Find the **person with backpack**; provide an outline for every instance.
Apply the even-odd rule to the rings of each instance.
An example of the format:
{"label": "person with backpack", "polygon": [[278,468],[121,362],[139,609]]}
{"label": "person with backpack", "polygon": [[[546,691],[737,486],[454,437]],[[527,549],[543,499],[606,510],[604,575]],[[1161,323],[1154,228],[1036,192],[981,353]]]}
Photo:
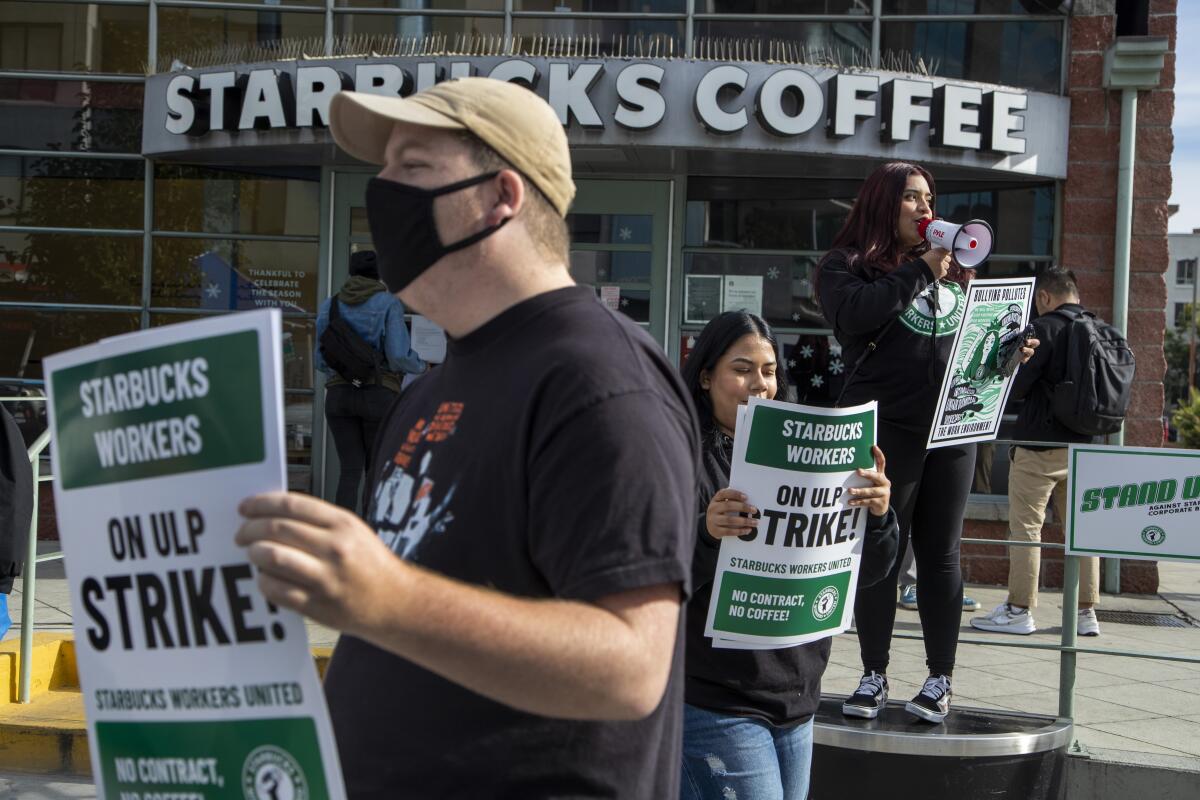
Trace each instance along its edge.
{"label": "person with backpack", "polygon": [[[1011,447],[1008,488],[1010,540],[1040,542],[1047,504],[1052,496],[1059,519],[1064,521],[1067,509],[1068,443],[1102,443],[1104,435],[1118,430],[1128,408],[1134,375],[1134,356],[1123,335],[1082,306],[1073,272],[1052,266],[1038,276],[1035,294],[1037,317],[1032,324],[1041,343],[1031,360],[1018,370],[1011,387],[1010,402],[1023,400],[1013,437],[1017,441],[1048,442],[1046,446],[1024,444]],[[1032,609],[1037,606],[1040,565],[1040,547],[1009,547],[1009,598],[987,615],[971,619],[971,626],[984,631],[1028,635],[1036,630]],[[1099,599],[1099,558],[1080,558],[1078,635],[1099,636],[1095,607]]]}
{"label": "person with backpack", "polygon": [[[429,367],[411,347],[402,304],[380,280],[375,251],[363,250],[352,254],[349,267],[350,276],[336,296],[321,304],[317,320],[318,347],[315,356],[316,369],[330,376],[326,383],[325,414],[338,456],[340,468],[335,498],[336,504],[353,511],[358,503],[360,481],[366,477],[368,458],[383,418],[401,392],[404,373],[423,373]],[[363,509],[368,503],[369,481],[363,492]]]}
{"label": "person with backpack", "polygon": [[4,638],[12,623],[8,608],[8,598],[16,577],[20,576],[27,548],[33,512],[33,475],[24,439],[17,424],[4,405],[0,403],[0,639]]}

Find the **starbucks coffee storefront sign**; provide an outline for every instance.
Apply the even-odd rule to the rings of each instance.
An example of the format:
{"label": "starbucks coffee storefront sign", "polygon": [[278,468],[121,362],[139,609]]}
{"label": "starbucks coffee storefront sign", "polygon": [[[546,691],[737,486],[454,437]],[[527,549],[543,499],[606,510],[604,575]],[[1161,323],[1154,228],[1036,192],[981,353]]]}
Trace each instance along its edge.
{"label": "starbucks coffee storefront sign", "polygon": [[524,83],[545,98],[557,112],[574,146],[628,146],[791,152],[916,160],[1065,178],[1069,100],[1058,96],[994,86],[884,72],[754,63],[722,63],[676,60],[568,60],[503,57],[446,57],[303,60],[204,70],[190,70],[154,76],[148,79],[142,149],[145,155],[194,154],[200,151],[330,144],[327,113],[332,96],[344,89],[403,97],[447,78],[480,75]]}

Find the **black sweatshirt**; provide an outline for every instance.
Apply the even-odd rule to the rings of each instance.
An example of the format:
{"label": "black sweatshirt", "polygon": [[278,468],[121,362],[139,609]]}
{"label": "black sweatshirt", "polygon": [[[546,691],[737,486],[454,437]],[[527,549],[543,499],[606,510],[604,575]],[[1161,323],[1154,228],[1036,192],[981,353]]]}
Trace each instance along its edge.
{"label": "black sweatshirt", "polygon": [[[705,432],[698,491],[697,541],[692,564],[693,595],[686,609],[685,701],[691,705],[724,714],[759,718],[779,728],[804,723],[814,714],[820,700],[820,681],[829,659],[831,638],[825,638],[813,643],[774,650],[716,649],[704,634],[720,544],[706,529],[705,512],[714,493],[728,486],[733,439],[711,430]],[[884,578],[896,559],[897,540],[894,529],[898,526],[895,512],[890,509],[885,517],[869,515],[860,564],[859,586],[867,586]]]}
{"label": "black sweatshirt", "polygon": [[[933,305],[934,274],[920,257],[907,262],[887,273],[868,267],[850,268],[844,253],[834,250],[824,260],[818,279],[818,292],[822,310],[843,350],[842,357],[847,366],[848,382],[842,403],[843,407],[878,400],[880,420],[905,430],[925,432],[929,430],[937,402],[937,396],[949,360],[955,334],[962,320],[965,294],[957,284],[949,281],[937,282],[937,304]],[[866,357],[852,377],[848,376],[873,340],[878,348]]]}
{"label": "black sweatshirt", "polygon": [[33,509],[33,491],[32,470],[20,429],[7,410],[0,403],[0,594],[10,594],[15,578],[20,575],[27,547]]}

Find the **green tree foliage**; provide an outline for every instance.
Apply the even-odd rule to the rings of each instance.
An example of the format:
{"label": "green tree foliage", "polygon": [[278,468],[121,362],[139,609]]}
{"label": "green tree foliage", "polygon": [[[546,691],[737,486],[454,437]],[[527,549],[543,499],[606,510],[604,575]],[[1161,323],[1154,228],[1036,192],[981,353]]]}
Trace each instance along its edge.
{"label": "green tree foliage", "polygon": [[1178,431],[1180,443],[1185,447],[1195,449],[1200,447],[1200,391],[1192,387],[1188,403],[1180,405],[1173,415],[1173,422]]}

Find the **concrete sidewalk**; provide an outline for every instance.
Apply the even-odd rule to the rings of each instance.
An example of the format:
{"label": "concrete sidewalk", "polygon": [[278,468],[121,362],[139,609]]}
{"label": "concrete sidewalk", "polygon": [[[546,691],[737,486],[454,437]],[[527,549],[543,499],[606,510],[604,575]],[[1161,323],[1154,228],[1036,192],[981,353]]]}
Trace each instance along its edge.
{"label": "concrete sidewalk", "polygon": [[[1200,769],[1200,665],[1083,654],[1078,657],[1075,704],[1077,737],[1085,747],[1104,756],[1150,764]],[[955,705],[1012,710],[1056,716],[1058,707],[1059,656],[1056,651],[962,644],[959,648],[954,685]],[[1100,608],[1176,615],[1183,612],[1200,621],[1200,565],[1160,563],[1160,595],[1103,597]],[[1079,639],[1079,646],[1200,657],[1200,628],[1159,628],[1101,622],[1101,637]],[[61,561],[40,563],[36,583],[35,631],[70,633],[71,606]],[[984,641],[1058,643],[1060,638],[1061,593],[1043,590],[1036,616],[1041,629],[1029,637],[980,632],[968,626],[971,614],[963,614],[962,638]],[[917,692],[926,675],[922,642],[896,639],[889,674],[893,698],[906,699]],[[861,673],[856,636],[848,634],[837,637],[822,689],[830,695],[849,694],[856,686]],[[967,592],[982,603],[981,615],[1005,599],[1004,588],[969,586]],[[336,631],[310,623],[307,630],[313,647],[328,647],[336,644]],[[898,609],[896,632],[921,633],[917,612]],[[18,636],[23,587],[19,580],[9,602],[15,625],[8,638]],[[45,543],[46,552],[58,543]]]}
{"label": "concrete sidewalk", "polygon": [[[1076,738],[1091,751],[1142,762],[1200,768],[1200,665],[1104,655],[1078,654],[1075,687]],[[1056,651],[967,644],[964,640],[1058,644],[1061,638],[1061,592],[1042,590],[1035,616],[1040,630],[1028,636],[982,632],[969,626],[970,617],[985,614],[1007,598],[1003,587],[968,586],[966,592],[981,603],[980,611],[963,614],[953,687],[955,705],[1020,711],[1057,716],[1060,656]],[[1160,562],[1160,591],[1159,595],[1102,596],[1099,609],[1178,615],[1183,612],[1200,621],[1200,565]],[[1200,627],[1168,628],[1101,622],[1100,637],[1078,637],[1077,646],[1109,650],[1126,650],[1200,658]],[[891,697],[904,700],[916,694],[927,674],[922,641],[895,639],[888,673]],[[856,636],[848,634],[835,638],[830,665],[822,682],[825,694],[847,695],[856,688],[861,670]],[[895,631],[919,635],[921,630],[917,611],[898,609]]]}

